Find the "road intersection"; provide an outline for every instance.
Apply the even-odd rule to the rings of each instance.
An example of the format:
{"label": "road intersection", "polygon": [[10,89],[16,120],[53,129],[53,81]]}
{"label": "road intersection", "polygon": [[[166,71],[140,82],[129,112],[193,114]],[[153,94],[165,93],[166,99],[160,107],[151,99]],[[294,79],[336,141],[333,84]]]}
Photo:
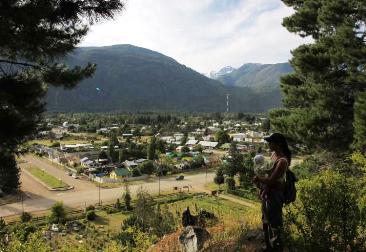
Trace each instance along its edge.
{"label": "road intersection", "polygon": [[[61,179],[68,184],[75,188],[68,191],[50,191],[41,185],[28,174],[21,172],[22,189],[29,197],[24,200],[23,204],[20,202],[0,206],[0,217],[4,217],[21,214],[23,210],[27,212],[35,212],[49,209],[56,201],[62,201],[66,206],[75,207],[83,207],[86,205],[97,204],[99,201],[99,188],[93,183],[86,180],[74,179],[59,168],[52,164],[47,160],[28,155],[23,158],[27,162],[19,164],[22,170],[27,166],[33,165],[45,170],[49,174]],[[210,172],[206,175],[204,171],[202,173],[186,174],[184,180],[176,182],[175,177],[165,177],[160,179],[160,191],[170,191],[175,187],[192,186],[192,191],[204,191],[204,185],[213,180],[214,173]],[[131,194],[135,195],[137,191],[141,188],[152,194],[158,193],[159,189],[158,179],[151,179],[147,182],[143,181],[139,184],[132,183],[129,187]],[[124,191],[124,186],[110,189],[100,189],[100,200],[103,202],[112,202],[121,197]]]}

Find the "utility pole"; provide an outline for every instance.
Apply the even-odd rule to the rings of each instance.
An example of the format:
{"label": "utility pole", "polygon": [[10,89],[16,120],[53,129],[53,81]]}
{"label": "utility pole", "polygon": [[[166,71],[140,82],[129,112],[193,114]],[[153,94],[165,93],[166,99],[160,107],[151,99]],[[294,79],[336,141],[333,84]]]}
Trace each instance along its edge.
{"label": "utility pole", "polygon": [[22,209],[22,213],[24,213],[24,204],[23,201],[24,203],[23,193],[21,189],[20,191],[21,201]]}
{"label": "utility pole", "polygon": [[226,107],[226,111],[228,114],[229,110],[229,98],[230,94],[227,94],[226,96],[227,100]]}
{"label": "utility pole", "polygon": [[159,180],[158,178],[159,184],[159,194],[158,194],[160,197],[160,181],[161,177],[160,179],[161,175],[161,167],[159,164]]}
{"label": "utility pole", "polygon": [[100,185],[100,181],[98,185],[99,189],[99,198],[98,203],[100,207],[101,204],[100,191],[101,190]]}

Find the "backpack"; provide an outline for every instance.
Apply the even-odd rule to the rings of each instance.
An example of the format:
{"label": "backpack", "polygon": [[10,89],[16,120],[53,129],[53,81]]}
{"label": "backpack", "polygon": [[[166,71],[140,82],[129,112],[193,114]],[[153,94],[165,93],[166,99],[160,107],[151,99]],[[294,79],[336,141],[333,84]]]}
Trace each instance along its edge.
{"label": "backpack", "polygon": [[296,188],[295,184],[298,180],[295,175],[291,170],[287,169],[286,172],[286,178],[284,192],[284,204],[286,205],[291,203],[295,201],[296,199]]}

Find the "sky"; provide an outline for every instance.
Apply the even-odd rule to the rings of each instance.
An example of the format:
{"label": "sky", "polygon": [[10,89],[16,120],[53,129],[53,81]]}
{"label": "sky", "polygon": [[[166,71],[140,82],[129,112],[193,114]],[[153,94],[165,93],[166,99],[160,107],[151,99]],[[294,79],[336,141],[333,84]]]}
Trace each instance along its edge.
{"label": "sky", "polygon": [[296,35],[288,32],[281,24],[283,18],[292,14],[293,10],[284,5],[280,0],[126,0],[125,9],[112,20],[107,20],[92,26],[88,34],[79,46],[103,46],[119,44],[130,44],[160,52],[201,73],[207,73],[218,70],[226,66],[240,67],[243,63],[278,63],[288,61],[291,57],[291,51],[301,44],[309,42],[309,39],[303,39]]}

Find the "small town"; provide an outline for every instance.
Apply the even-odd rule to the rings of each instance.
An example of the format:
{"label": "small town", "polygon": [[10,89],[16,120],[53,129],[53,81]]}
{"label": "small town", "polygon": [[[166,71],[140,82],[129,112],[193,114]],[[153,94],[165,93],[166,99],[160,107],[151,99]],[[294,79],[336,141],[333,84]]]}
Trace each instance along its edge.
{"label": "small town", "polygon": [[366,0],[41,0],[0,0],[0,252],[321,252],[366,252]]}

